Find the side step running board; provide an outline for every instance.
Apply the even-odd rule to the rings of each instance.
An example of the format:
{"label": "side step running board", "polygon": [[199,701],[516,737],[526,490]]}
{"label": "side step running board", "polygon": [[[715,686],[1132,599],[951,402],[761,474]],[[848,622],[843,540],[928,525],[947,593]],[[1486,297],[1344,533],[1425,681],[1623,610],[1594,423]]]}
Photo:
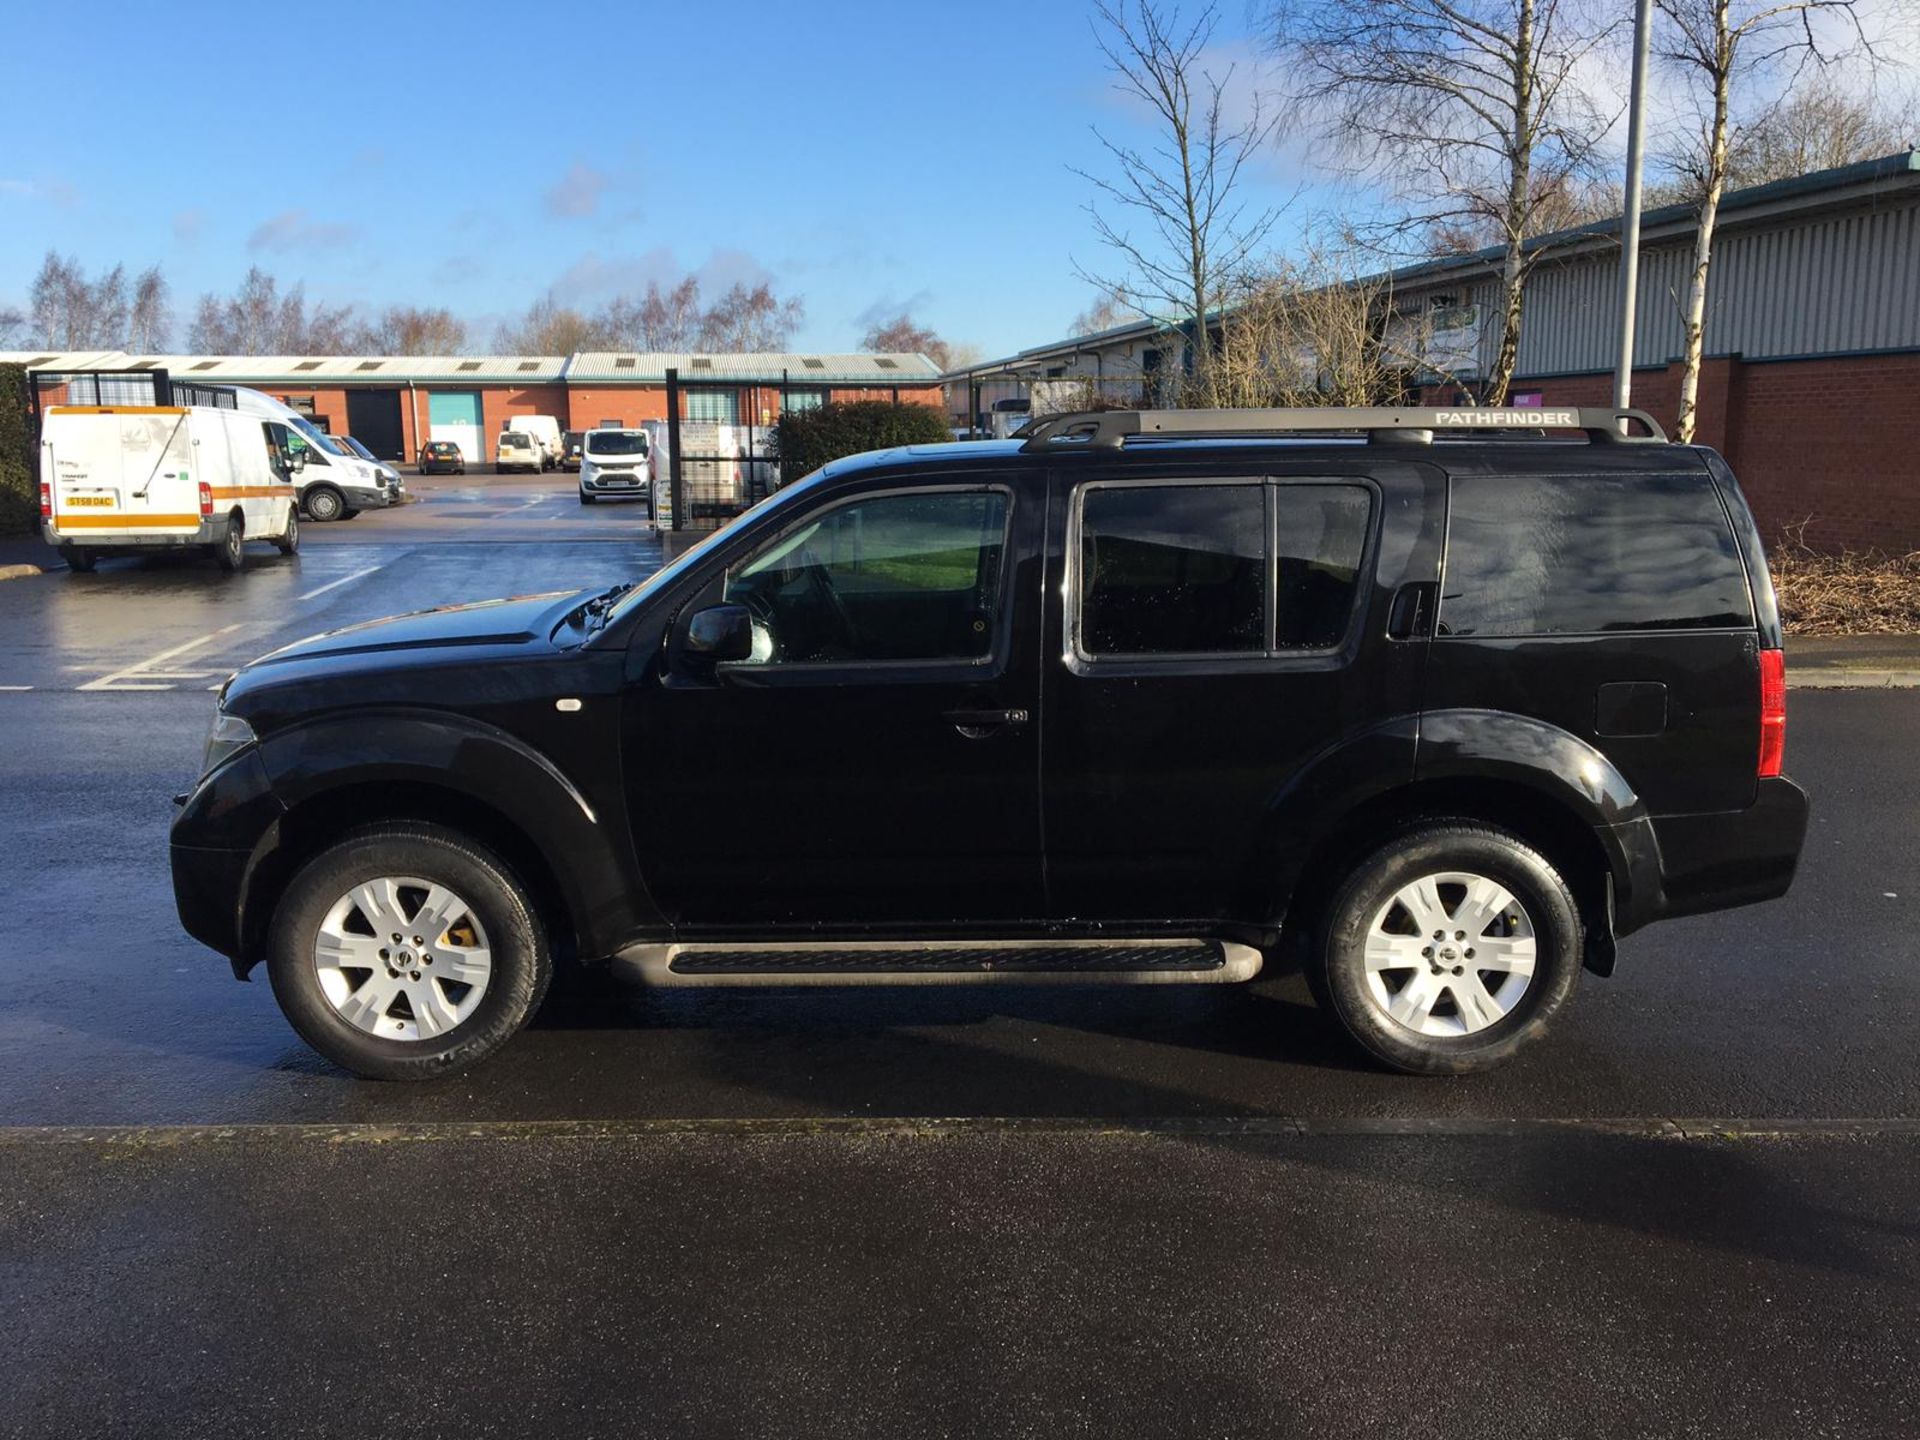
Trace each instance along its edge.
{"label": "side step running board", "polygon": [[656,944],[631,947],[615,956],[615,965],[653,986],[841,986],[991,984],[1216,984],[1248,981],[1261,971],[1262,954],[1251,946],[1215,940],[1157,939],[1123,940],[960,941],[952,942],[824,942],[756,944]]}

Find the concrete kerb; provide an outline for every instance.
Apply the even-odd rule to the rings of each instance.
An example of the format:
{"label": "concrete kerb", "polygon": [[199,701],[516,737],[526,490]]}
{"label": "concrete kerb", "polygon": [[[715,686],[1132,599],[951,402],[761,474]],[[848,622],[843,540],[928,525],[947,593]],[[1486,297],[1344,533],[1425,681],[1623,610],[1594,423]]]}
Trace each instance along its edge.
{"label": "concrete kerb", "polygon": [[45,573],[41,566],[30,564],[0,564],[0,581],[29,578]]}

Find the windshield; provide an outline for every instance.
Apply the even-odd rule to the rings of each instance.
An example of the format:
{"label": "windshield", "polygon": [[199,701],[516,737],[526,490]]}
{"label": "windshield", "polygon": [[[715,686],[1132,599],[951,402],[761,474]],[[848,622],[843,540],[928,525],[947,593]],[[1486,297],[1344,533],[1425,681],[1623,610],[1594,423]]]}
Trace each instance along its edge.
{"label": "windshield", "polygon": [[326,454],[345,456],[349,453],[335,438],[321,431],[305,418],[294,413],[285,422],[297,431],[314,448]]}
{"label": "windshield", "polygon": [[502,448],[531,448],[532,443],[529,437],[521,432],[503,432],[500,441]]}
{"label": "windshield", "polygon": [[372,452],[362,443],[352,436],[335,436],[336,443],[343,445],[361,458],[370,461],[377,461]]}
{"label": "windshield", "polygon": [[648,451],[648,440],[644,431],[597,431],[588,433],[586,441],[586,453],[594,455],[646,455]]}

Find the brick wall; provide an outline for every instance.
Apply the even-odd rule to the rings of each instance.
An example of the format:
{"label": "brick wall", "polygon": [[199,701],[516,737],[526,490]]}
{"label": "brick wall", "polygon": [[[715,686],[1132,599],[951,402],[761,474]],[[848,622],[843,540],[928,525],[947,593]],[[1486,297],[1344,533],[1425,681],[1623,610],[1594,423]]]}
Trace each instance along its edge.
{"label": "brick wall", "polygon": [[601,387],[569,386],[563,413],[568,416],[566,428],[584,430],[598,427],[605,420],[616,420],[623,426],[634,427],[644,420],[664,420],[666,416],[664,387],[638,386]]}
{"label": "brick wall", "polygon": [[[1703,363],[1695,439],[1720,451],[1733,468],[1768,540],[1805,521],[1805,539],[1819,549],[1874,549],[1897,555],[1920,550],[1920,352],[1764,362],[1722,356]],[[1611,402],[1611,375],[1516,378],[1515,391],[1539,390],[1545,404],[1605,406]],[[1672,433],[1677,422],[1681,366],[1634,371],[1631,403],[1652,413]]]}

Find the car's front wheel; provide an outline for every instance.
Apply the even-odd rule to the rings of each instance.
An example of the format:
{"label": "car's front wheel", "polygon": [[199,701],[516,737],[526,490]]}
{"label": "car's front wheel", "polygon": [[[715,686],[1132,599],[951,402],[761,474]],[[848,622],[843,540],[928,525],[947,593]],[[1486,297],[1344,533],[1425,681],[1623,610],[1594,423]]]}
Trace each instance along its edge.
{"label": "car's front wheel", "polygon": [[1504,831],[1465,822],[1427,824],[1397,836],[1354,869],[1334,897],[1321,935],[1319,989],[1350,1036],[1376,1060],[1408,1074],[1462,1074],[1492,1068],[1538,1037],[1573,991],[1581,966],[1583,931],[1578,907],[1564,879],[1544,855]]}
{"label": "car's front wheel", "polygon": [[397,824],[369,829],[342,840],[303,865],[280,900],[271,926],[268,968],[274,993],[293,1028],[321,1055],[360,1076],[385,1080],[423,1079],[460,1070],[504,1045],[537,1008],[551,979],[552,965],[545,933],[522,885],[502,861],[461,833],[429,825]]}
{"label": "car's front wheel", "polygon": [[304,505],[309,518],[318,523],[327,523],[341,519],[346,508],[344,498],[339,491],[328,485],[319,485],[310,488],[304,498]]}

